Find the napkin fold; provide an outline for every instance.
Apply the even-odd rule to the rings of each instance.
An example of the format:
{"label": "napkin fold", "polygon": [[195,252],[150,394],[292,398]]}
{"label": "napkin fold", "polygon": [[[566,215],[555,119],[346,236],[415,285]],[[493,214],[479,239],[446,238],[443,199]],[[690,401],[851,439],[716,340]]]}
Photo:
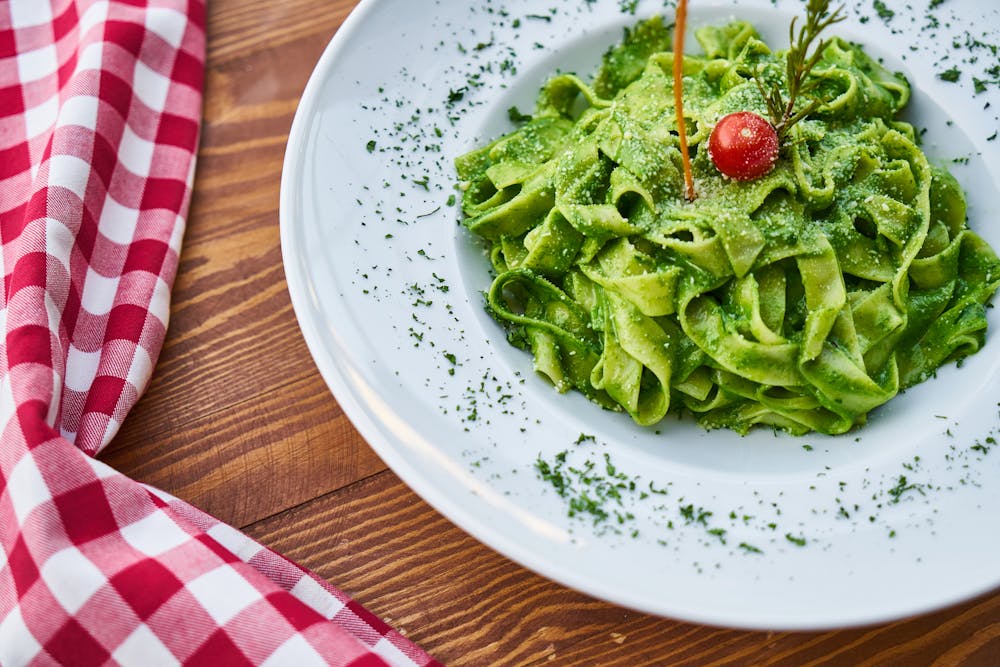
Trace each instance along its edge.
{"label": "napkin fold", "polygon": [[124,476],[93,458],[111,439],[149,381],[167,327],[170,297],[189,203],[199,133],[205,53],[205,5],[203,0],[11,0],[0,3],[0,264],[3,270],[0,360],[0,665],[105,664],[433,665],[433,659],[350,598],[297,565],[176,498]]}

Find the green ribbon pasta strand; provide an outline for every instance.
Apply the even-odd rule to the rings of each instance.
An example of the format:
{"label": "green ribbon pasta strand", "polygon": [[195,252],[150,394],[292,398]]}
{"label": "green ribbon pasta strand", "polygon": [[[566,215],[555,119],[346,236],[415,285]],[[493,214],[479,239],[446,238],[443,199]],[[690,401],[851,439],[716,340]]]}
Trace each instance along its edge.
{"label": "green ribbon pasta strand", "polygon": [[575,388],[596,401],[606,403],[605,395],[590,384],[590,375],[599,358],[600,345],[597,332],[590,327],[589,316],[561,290],[540,276],[524,269],[514,269],[498,276],[488,290],[487,301],[490,312],[508,325],[508,338],[513,344],[529,348],[533,354],[535,369],[548,378],[560,393]]}
{"label": "green ribbon pasta strand", "polygon": [[1000,285],[1000,258],[969,226],[964,195],[953,175],[931,164],[918,146],[916,129],[896,117],[911,97],[906,79],[883,68],[859,47],[837,37],[828,42],[805,84],[823,102],[784,136],[779,159],[769,174],[751,181],[732,181],[719,174],[705,147],[718,118],[735,111],[768,111],[754,76],[781,83],[785,76],[785,52],[773,52],[748,22],[735,21],[695,32],[704,54],[684,57],[685,124],[699,196],[693,203],[684,199],[672,76],[671,28],[654,18],[625,31],[624,41],[608,50],[592,84],[574,74],[557,74],[542,86],[532,117],[518,128],[456,159],[464,226],[484,243],[495,274],[485,305],[512,344],[532,353],[535,369],[560,391],[577,390],[605,408],[625,412],[640,426],[656,425],[669,413],[686,409],[706,428],[727,428],[742,434],[760,424],[794,433],[842,434],[867,422],[871,413],[901,391],[933,375],[942,364],[974,354],[986,343],[988,303]]}
{"label": "green ribbon pasta strand", "polygon": [[673,353],[677,348],[668,331],[643,314],[629,301],[618,296],[613,292],[605,292],[604,353],[592,371],[591,383],[595,388],[603,389],[641,425],[651,425],[659,422],[666,414],[670,404],[670,390],[673,367]]}

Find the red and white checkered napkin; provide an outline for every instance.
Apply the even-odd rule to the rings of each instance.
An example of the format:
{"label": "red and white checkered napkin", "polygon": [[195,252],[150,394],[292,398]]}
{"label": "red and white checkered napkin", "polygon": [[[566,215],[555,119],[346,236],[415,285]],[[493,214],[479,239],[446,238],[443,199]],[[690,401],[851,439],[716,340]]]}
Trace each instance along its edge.
{"label": "red and white checkered napkin", "polygon": [[427,665],[435,661],[347,597],[299,567],[181,501],[129,479],[91,458],[110,440],[148,382],[164,336],[188,202],[199,128],[205,45],[205,5],[199,0],[5,0],[0,1],[0,235],[2,239],[3,307],[0,311],[0,616],[0,665],[184,664]]}

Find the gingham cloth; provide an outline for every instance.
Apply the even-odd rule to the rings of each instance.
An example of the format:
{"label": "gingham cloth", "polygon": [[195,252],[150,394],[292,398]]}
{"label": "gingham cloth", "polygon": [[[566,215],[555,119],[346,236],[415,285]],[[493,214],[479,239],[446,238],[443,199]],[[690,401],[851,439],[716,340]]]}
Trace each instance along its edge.
{"label": "gingham cloth", "polygon": [[0,581],[0,665],[196,664],[369,665],[430,665],[434,660],[343,594],[291,562],[179,500],[127,478],[92,457],[107,444],[147,384],[166,332],[170,296],[189,201],[199,129],[205,46],[205,5],[199,0],[0,0],[0,225],[3,308],[0,312]]}

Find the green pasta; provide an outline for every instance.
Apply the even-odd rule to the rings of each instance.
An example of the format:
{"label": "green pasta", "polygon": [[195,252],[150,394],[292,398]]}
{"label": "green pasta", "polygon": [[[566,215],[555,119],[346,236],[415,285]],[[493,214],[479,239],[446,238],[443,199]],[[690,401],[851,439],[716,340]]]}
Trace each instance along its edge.
{"label": "green pasta", "polygon": [[556,75],[542,87],[533,116],[516,130],[456,159],[465,226],[488,243],[495,278],[486,295],[487,310],[504,327],[509,342],[532,353],[535,369],[561,391],[575,389],[606,408],[625,411],[640,425],[657,424],[669,411],[690,410],[704,427],[746,432],[757,423],[801,434],[813,431],[836,435],[864,423],[869,412],[950,362],[976,352],[985,342],[987,303],[1000,283],[1000,262],[991,248],[967,227],[963,192],[947,170],[931,165],[917,145],[914,127],[896,118],[911,94],[906,79],[885,70],[855,45],[834,37],[808,79],[823,103],[789,131],[773,171],[753,181],[730,181],[715,169],[704,147],[715,122],[726,113],[747,110],[766,115],[766,106],[752,74],[781,77],[784,53],[771,51],[750,24],[740,21],[696,31],[704,55],[684,57],[684,108],[698,199],[686,202],[674,109],[670,31],[657,17],[626,31],[623,42],[609,50],[591,84],[569,74]]}

